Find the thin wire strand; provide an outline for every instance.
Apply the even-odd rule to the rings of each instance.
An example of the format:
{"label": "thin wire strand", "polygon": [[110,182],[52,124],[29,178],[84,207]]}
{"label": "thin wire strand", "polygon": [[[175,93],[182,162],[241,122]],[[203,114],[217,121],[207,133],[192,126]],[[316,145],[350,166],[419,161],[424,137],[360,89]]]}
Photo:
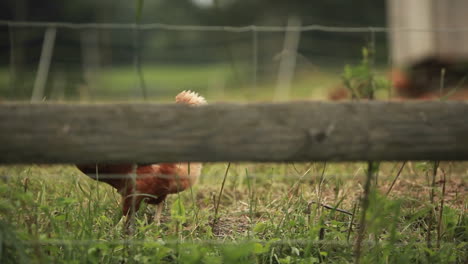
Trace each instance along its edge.
{"label": "thin wire strand", "polygon": [[9,40],[10,48],[9,46],[10,54],[10,62],[9,69],[10,67],[9,82],[10,88],[13,94],[16,89],[17,79],[16,66],[17,68],[16,61],[16,51],[14,47],[15,47],[15,38],[12,26],[8,26]]}
{"label": "thin wire strand", "polygon": [[140,28],[140,24],[136,24],[135,28],[133,29],[134,33],[133,43],[134,47],[134,61],[136,73],[138,78],[139,86],[140,89],[142,93],[143,100],[147,100],[148,98],[147,87],[142,67],[142,61],[140,52],[141,50],[141,43]]}
{"label": "thin wire strand", "polygon": [[[239,26],[217,26],[189,25],[175,25],[160,23],[150,23],[148,24],[141,24],[137,26],[142,30],[165,30],[188,31],[216,31],[237,32],[239,33],[252,31],[263,32],[306,31],[338,32],[361,33],[365,33],[372,31],[377,33],[388,32],[398,32],[402,31],[421,32],[464,32],[468,31],[468,27],[452,28],[401,28],[379,27],[343,27],[319,25],[309,25],[297,27],[273,26],[259,26],[255,25]],[[60,22],[40,22],[20,21],[0,20],[0,25],[14,27],[37,27],[41,28],[46,27],[52,27],[70,29],[76,29],[80,30],[85,29],[105,29],[128,30],[132,30],[136,27],[136,23],[82,23]]]}
{"label": "thin wire strand", "polygon": [[[292,173],[282,174],[271,174],[253,173],[249,173],[249,177],[262,178],[288,178],[293,179],[300,178],[303,176]],[[99,180],[114,179],[124,179],[131,180],[132,178],[130,174],[105,174],[99,173]],[[163,179],[174,179],[174,177],[181,177],[176,175],[157,175],[148,173],[150,174],[138,174],[138,180],[147,177],[155,177]],[[332,179],[338,177],[354,177],[354,174],[344,173],[342,174],[338,173],[336,174],[327,174],[327,178]],[[321,174],[317,174],[308,174],[304,180],[313,179],[321,179]],[[204,174],[200,177],[216,177],[220,179],[224,178],[223,177],[223,173],[217,174]],[[14,178],[21,177],[21,175],[2,174],[0,177],[4,179]],[[63,178],[63,175],[55,174],[46,174],[48,175],[40,174],[42,175],[37,177],[56,177]],[[451,177],[464,177],[468,176],[468,174],[451,174]],[[87,176],[93,179],[98,180],[94,174],[90,174],[85,176]],[[402,174],[400,177],[411,175],[414,174]],[[391,175],[388,175],[389,183]],[[237,177],[241,177],[240,175],[234,176]],[[178,179],[185,179],[182,177]]]}
{"label": "thin wire strand", "polygon": [[258,30],[257,32],[255,25],[254,28],[252,30],[252,84],[255,92],[257,92],[257,82],[258,62]]}
{"label": "thin wire strand", "polygon": [[[253,243],[267,243],[272,241],[256,239],[236,241],[219,239],[206,239],[181,241],[179,240],[141,240],[137,239],[123,240],[87,240],[47,239],[45,240],[23,240],[23,243],[33,245],[72,245],[83,246],[100,244],[115,245],[120,245],[124,244],[137,245],[159,244],[163,245],[182,244],[216,245],[231,245]],[[281,240],[274,240],[273,245],[307,244],[322,245],[338,245],[352,247],[353,243],[344,241],[330,240],[295,239],[283,239]],[[392,245],[403,246],[427,244],[425,241],[415,241],[413,242],[406,242],[392,243]],[[363,245],[371,246],[379,244],[386,244],[386,241],[381,241],[377,242],[373,240],[363,240]],[[440,245],[457,245],[457,242],[445,242]]]}

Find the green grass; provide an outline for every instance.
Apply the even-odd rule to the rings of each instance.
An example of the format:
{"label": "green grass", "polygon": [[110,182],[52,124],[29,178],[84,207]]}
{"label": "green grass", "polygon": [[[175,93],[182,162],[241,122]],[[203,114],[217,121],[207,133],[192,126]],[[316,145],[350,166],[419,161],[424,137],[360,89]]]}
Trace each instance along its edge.
{"label": "green grass", "polygon": [[[211,102],[217,101],[230,102],[273,101],[276,87],[276,72],[259,80],[255,86],[252,81],[252,75],[250,67],[242,67],[234,69],[228,64],[210,65],[143,65],[143,71],[148,93],[149,101],[154,102],[172,102],[176,94],[183,90],[193,90],[203,95]],[[49,75],[45,95],[45,101],[105,101],[109,102],[136,101],[143,101],[142,95],[135,69],[131,66],[119,66],[121,67],[103,68],[97,71],[91,82],[85,82],[79,72],[71,73],[66,77],[57,77],[54,72]],[[326,99],[330,90],[340,87],[341,79],[340,73],[341,69],[319,69],[299,71],[292,82],[290,92],[290,100],[307,100]],[[1,68],[0,73],[0,97],[4,100],[29,100],[35,76],[35,72],[29,72],[21,75],[23,86],[14,90],[11,89],[9,73],[8,68]],[[67,89],[68,92],[62,93],[60,89]]]}
{"label": "green grass", "polygon": [[[253,85],[251,68],[247,66],[233,68],[228,64],[212,64],[208,65],[143,65],[142,69],[148,92],[149,102],[172,102],[175,95],[183,90],[193,90],[203,95],[211,102],[240,102],[273,101],[276,87],[276,72],[271,72],[269,76],[259,77],[257,85]],[[91,82],[87,83],[83,80],[82,72],[71,73],[66,77],[59,77],[53,72],[49,74],[45,96],[46,101],[105,101],[109,102],[136,101],[142,101],[142,95],[135,69],[131,65],[108,68],[103,68],[96,72]],[[291,85],[289,100],[307,100],[326,99],[330,91],[341,86],[341,68],[332,69],[318,68],[298,70]],[[29,72],[21,75],[24,86],[12,91],[10,85],[9,68],[0,68],[0,97],[4,100],[29,100],[36,72]],[[60,89],[68,89],[63,96]],[[379,75],[384,75],[385,70],[380,70]],[[387,94],[382,94],[380,98],[385,98]]]}
{"label": "green grass", "polygon": [[[170,102],[177,93],[183,90],[191,90],[196,91],[205,96],[211,101],[238,102],[273,101],[276,87],[276,73],[270,76],[258,81],[257,85],[253,85],[250,67],[241,67],[234,69],[227,64],[218,65],[195,65],[191,66],[169,65],[150,65],[142,67],[149,95],[149,100],[156,102]],[[341,69],[317,69],[310,70],[301,70],[297,72],[291,84],[289,100],[308,100],[327,99],[331,90],[341,87]],[[139,88],[138,80],[133,68],[129,67],[103,69],[100,73],[96,83],[96,88],[92,88],[94,92],[92,98],[99,100],[141,100],[141,92]],[[381,69],[376,73],[380,76],[385,76],[385,70]],[[387,94],[380,92],[380,98],[386,98]]]}
{"label": "green grass", "polygon": [[[229,77],[229,68],[225,65],[210,65],[206,66],[202,65],[190,66],[169,65],[169,66],[154,66],[149,66],[143,67],[143,72],[151,100],[160,101],[173,97],[178,91],[190,89],[205,94],[210,87],[216,85]],[[132,97],[136,97],[140,95],[138,79],[134,70],[132,67],[117,67],[119,68],[103,69],[99,75],[94,90],[94,95],[98,98],[105,98],[110,96],[119,98]]]}
{"label": "green grass", "polygon": [[[325,164],[321,163],[299,164],[231,164],[221,197],[217,223],[213,226],[214,210],[227,164],[207,164],[198,182],[192,189],[168,198],[161,226],[156,226],[151,220],[155,209],[146,205],[138,212],[134,235],[125,235],[119,202],[119,195],[108,185],[90,179],[71,166],[0,166],[0,263],[280,263],[354,263],[354,245],[359,229],[359,209],[355,213],[356,217],[316,205],[322,203],[352,212],[362,193],[365,177],[366,163]],[[468,256],[468,227],[466,179],[468,175],[468,163],[443,163],[438,173],[434,204],[429,203],[431,163],[415,162],[407,164],[388,197],[385,194],[402,163],[382,163],[378,175],[378,186],[372,188],[369,197],[369,208],[366,215],[366,232],[363,243],[362,263],[462,263]],[[427,245],[427,228],[430,220],[433,224],[431,245]],[[446,191],[442,196],[442,184],[439,180],[443,173],[447,174]],[[439,222],[440,202],[444,198],[443,220]],[[435,219],[430,219],[429,210],[435,210]]]}
{"label": "green grass", "polygon": [[[157,102],[170,102],[177,93],[183,90],[194,90],[205,96],[211,101],[238,102],[265,101],[272,101],[276,84],[276,79],[265,80],[261,81],[254,86],[247,71],[234,74],[234,70],[227,65],[222,65],[190,66],[145,66],[143,70],[150,100]],[[125,100],[129,98],[133,100],[142,100],[136,76],[132,68],[124,67],[104,70],[97,81],[93,98],[104,100]],[[334,88],[340,82],[339,75],[327,71],[299,72],[291,85],[290,100],[298,100],[321,99],[326,98],[328,90]]]}
{"label": "green grass", "polygon": [[[468,257],[468,234],[467,195],[468,163],[443,163],[438,171],[434,189],[432,188],[431,162],[408,162],[387,197],[386,194],[395,178],[401,163],[383,163],[373,174],[378,175],[368,195],[364,233],[360,225],[362,212],[359,205],[365,184],[367,164],[361,163],[326,164],[321,163],[299,164],[231,164],[222,192],[220,191],[227,164],[207,164],[199,181],[193,188],[168,199],[161,226],[152,223],[154,208],[144,205],[137,215],[134,235],[126,235],[121,214],[119,194],[107,185],[90,179],[71,166],[0,166],[0,263],[354,263],[356,256],[355,248],[360,232],[362,239],[361,263],[463,263]],[[150,102],[172,102],[175,95],[182,90],[193,89],[205,96],[209,102],[226,101],[252,102],[273,100],[276,79],[261,80],[256,87],[251,84],[248,70],[235,72],[228,65],[166,66],[143,66]],[[93,84],[80,84],[77,88],[83,100],[106,101],[142,101],[137,79],[133,67],[101,69]],[[326,99],[329,90],[341,86],[339,70],[315,70],[296,73],[290,95],[290,100]],[[324,207],[320,203],[354,212],[354,216]],[[0,70],[0,85],[7,82],[7,70]],[[52,92],[47,100],[79,100],[75,96],[55,99]],[[386,92],[379,92],[378,98],[386,98]],[[445,193],[443,187],[442,175],[446,175]],[[434,203],[429,197],[434,190]],[[375,73],[382,77],[384,69]],[[427,242],[429,229],[432,238]]]}
{"label": "green grass", "polygon": [[9,72],[8,68],[0,68],[0,97],[5,97],[6,94],[10,93],[9,88],[10,90],[10,70]]}

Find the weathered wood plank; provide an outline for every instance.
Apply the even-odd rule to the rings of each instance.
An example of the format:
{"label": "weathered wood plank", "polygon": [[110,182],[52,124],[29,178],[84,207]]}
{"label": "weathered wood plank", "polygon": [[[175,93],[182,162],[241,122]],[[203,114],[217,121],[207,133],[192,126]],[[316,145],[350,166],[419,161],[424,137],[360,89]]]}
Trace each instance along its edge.
{"label": "weathered wood plank", "polygon": [[307,161],[411,160],[468,160],[468,102],[369,102],[351,103],[297,102],[286,104],[253,104],[247,105],[225,104],[215,104],[196,108],[179,105],[134,104],[98,105],[56,104],[30,104],[12,103],[0,104],[0,163],[92,163],[138,162],[143,163],[181,161],[251,161],[260,162]]}

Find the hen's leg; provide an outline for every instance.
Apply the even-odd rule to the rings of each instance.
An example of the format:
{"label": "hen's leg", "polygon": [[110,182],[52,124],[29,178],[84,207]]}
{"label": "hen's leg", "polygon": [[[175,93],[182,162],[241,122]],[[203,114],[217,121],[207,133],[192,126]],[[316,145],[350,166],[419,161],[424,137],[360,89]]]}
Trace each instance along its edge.
{"label": "hen's leg", "polygon": [[132,234],[133,232],[132,227],[133,229],[134,223],[134,216],[135,214],[138,210],[143,199],[142,196],[126,196],[128,197],[123,197],[122,205],[122,209],[123,215],[125,218],[125,227],[127,231],[127,233]]}
{"label": "hen's leg", "polygon": [[156,212],[154,216],[154,222],[156,225],[160,225],[160,220],[162,212],[164,207],[164,203],[162,202],[156,205]]}
{"label": "hen's leg", "polygon": [[160,220],[162,212],[164,207],[164,202],[166,197],[165,195],[158,198],[155,203],[156,205],[156,211],[154,217],[154,222],[158,225],[160,225]]}

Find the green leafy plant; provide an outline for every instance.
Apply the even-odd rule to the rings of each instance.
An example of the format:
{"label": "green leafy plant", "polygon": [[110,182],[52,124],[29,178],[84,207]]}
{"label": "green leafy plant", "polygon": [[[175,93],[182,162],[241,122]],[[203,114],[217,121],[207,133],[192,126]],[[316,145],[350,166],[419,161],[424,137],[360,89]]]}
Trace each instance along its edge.
{"label": "green leafy plant", "polygon": [[375,98],[375,91],[383,89],[389,89],[390,85],[389,81],[385,78],[377,76],[373,68],[373,63],[374,51],[364,47],[362,50],[362,59],[360,64],[352,66],[353,65],[345,65],[344,70],[342,76],[342,80],[344,85],[349,91],[353,99],[371,99],[371,100]]}

